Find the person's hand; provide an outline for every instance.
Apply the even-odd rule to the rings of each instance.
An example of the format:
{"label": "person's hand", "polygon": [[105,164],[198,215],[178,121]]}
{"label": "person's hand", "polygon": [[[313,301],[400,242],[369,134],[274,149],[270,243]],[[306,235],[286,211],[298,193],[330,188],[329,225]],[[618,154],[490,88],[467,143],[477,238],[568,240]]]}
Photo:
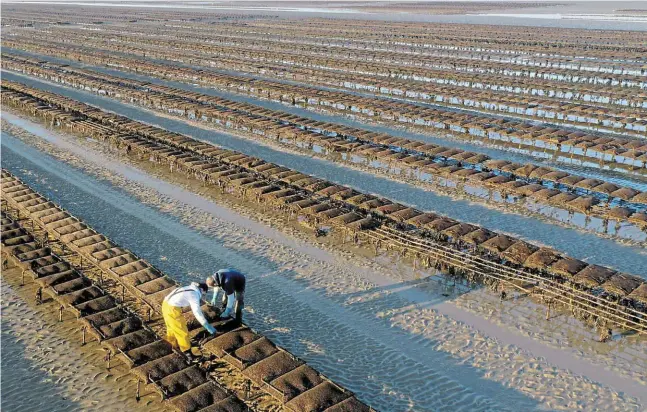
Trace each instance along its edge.
{"label": "person's hand", "polygon": [[217,331],[216,330],[212,325],[208,324],[204,326],[206,327],[205,328],[211,335],[215,335]]}

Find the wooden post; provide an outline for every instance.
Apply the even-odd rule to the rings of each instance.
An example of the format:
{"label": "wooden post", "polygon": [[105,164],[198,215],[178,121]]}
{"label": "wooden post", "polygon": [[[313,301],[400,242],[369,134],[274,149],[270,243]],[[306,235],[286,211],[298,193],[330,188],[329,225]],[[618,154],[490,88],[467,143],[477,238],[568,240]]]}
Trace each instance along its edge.
{"label": "wooden post", "polygon": [[23,269],[21,275],[21,281],[20,286],[24,286],[25,284],[25,271],[27,270]]}
{"label": "wooden post", "polygon": [[140,397],[140,387],[141,381],[138,377],[137,382],[136,397],[136,401],[139,402],[141,398]]}
{"label": "wooden post", "polygon": [[63,320],[63,315],[64,307],[62,304],[59,308],[59,322],[62,322]]}
{"label": "wooden post", "polygon": [[112,351],[108,350],[104,358],[104,359],[107,363],[107,367],[108,371],[110,368],[111,356],[111,352]]}
{"label": "wooden post", "polygon": [[82,334],[82,345],[83,347],[86,343],[86,326],[84,326],[81,328]]}
{"label": "wooden post", "polygon": [[36,292],[36,304],[38,305],[42,304],[42,287],[39,287]]}

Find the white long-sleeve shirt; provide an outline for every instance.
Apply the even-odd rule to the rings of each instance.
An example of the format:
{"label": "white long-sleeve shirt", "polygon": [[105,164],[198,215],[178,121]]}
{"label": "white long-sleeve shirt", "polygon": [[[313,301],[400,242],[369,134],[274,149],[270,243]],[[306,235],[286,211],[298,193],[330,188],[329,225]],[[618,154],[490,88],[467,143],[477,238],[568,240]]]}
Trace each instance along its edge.
{"label": "white long-sleeve shirt", "polygon": [[209,324],[201,308],[201,301],[202,293],[198,286],[193,284],[188,286],[178,288],[165,297],[164,301],[166,301],[170,306],[184,308],[190,306],[193,313],[198,322],[204,327]]}

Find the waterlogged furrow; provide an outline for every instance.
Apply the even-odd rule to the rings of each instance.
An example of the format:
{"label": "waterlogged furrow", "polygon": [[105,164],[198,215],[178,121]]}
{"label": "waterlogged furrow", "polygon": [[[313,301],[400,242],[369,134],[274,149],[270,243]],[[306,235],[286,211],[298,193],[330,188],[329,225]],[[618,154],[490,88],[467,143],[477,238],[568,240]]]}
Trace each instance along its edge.
{"label": "waterlogged furrow", "polygon": [[[466,182],[460,173],[474,169],[473,174],[486,166],[501,178],[507,174],[500,169],[492,169],[490,161],[482,162],[485,157],[443,147],[431,146],[435,153],[446,151],[457,155],[448,156],[452,161],[446,162],[442,157],[402,148],[413,142],[405,139],[398,143],[399,149],[387,150],[376,159],[363,153],[362,147],[343,148],[346,152],[340,155],[329,144],[336,143],[369,144],[374,148],[395,149],[395,142],[388,145],[380,143],[386,138],[396,140],[389,136],[365,134],[361,129],[344,129],[337,125],[329,123],[312,126],[308,119],[288,115],[283,112],[269,112],[256,106],[240,105],[230,100],[215,99],[211,101],[205,100],[206,95],[186,95],[179,89],[153,89],[150,85],[149,95],[142,94],[139,82],[121,83],[127,81],[112,76],[104,78],[96,72],[77,71],[61,72],[25,63],[33,75],[39,75],[82,90],[87,90],[151,109],[150,101],[155,101],[154,110],[160,112],[204,122],[213,127],[233,129],[254,140],[262,139],[273,144],[277,143],[277,138],[271,137],[283,133],[294,136],[280,139],[279,148],[291,147],[304,153],[326,158],[331,161],[371,170],[386,174],[389,178],[422,184],[433,190],[460,196],[472,200],[494,202],[508,205],[516,211],[522,213],[530,211],[555,221],[612,237],[640,242],[644,242],[647,236],[640,228],[640,218],[643,214],[616,217],[616,207],[620,204],[630,208],[627,212],[645,210],[645,202],[635,202],[631,199],[626,204],[612,195],[594,192],[593,197],[602,199],[602,203],[585,214],[578,208],[562,207],[565,200],[555,201],[520,199],[507,195],[504,183],[510,182],[510,178],[505,178],[497,184]],[[423,157],[428,162],[434,159],[434,166],[452,164],[457,170],[444,178],[436,169],[417,168],[415,164],[411,165],[408,160],[420,161],[416,154]],[[335,138],[330,141],[328,133],[335,130],[361,138],[357,140]],[[559,189],[563,192],[575,188],[544,181],[544,188]],[[518,192],[523,193],[528,184],[536,181],[517,177],[516,181],[526,184],[518,188]],[[512,165],[506,164],[508,171],[518,168],[523,170],[533,166]],[[581,205],[583,199],[571,195],[570,202],[574,205]],[[562,174],[559,181],[585,178]],[[391,161],[391,155],[405,152],[410,155]],[[469,164],[462,163],[462,159],[473,156],[478,160]],[[285,131],[286,117],[295,128]],[[611,191],[608,184],[601,184],[607,191]],[[226,111],[212,113],[209,108]],[[631,192],[639,199],[645,195]],[[542,168],[544,175],[552,170]],[[263,124],[258,123],[264,119],[270,121]],[[553,197],[558,191],[549,193]],[[626,188],[617,191],[625,193]],[[308,134],[300,128],[308,129]]]}
{"label": "waterlogged furrow", "polygon": [[[620,245],[609,239],[602,239],[592,234],[578,232],[574,230],[541,222],[529,217],[501,213],[483,206],[460,200],[452,200],[404,183],[395,182],[385,178],[342,167],[326,161],[278,151],[269,147],[238,137],[199,128],[178,120],[162,117],[141,109],[98,96],[14,75],[7,72],[5,78],[22,82],[26,84],[82,101],[119,114],[175,132],[181,133],[253,156],[344,185],[356,188],[364,192],[380,194],[398,202],[425,210],[430,210],[461,220],[474,223],[495,230],[508,233],[548,245],[577,258],[584,259],[591,263],[612,266],[619,270],[637,274],[644,273],[643,269],[647,264],[647,257],[641,247]],[[589,250],[596,250],[596,254],[592,257]]]}
{"label": "waterlogged furrow", "polygon": [[[402,311],[409,306],[396,295],[387,291],[372,291],[370,285],[349,288],[348,281],[355,278],[350,272],[334,278],[346,284],[331,288],[329,275],[339,269],[335,267],[317,267],[322,263],[305,261],[298,257],[292,256],[283,248],[277,249],[261,239],[249,238],[247,234],[233,228],[235,234],[234,239],[230,238],[231,231],[226,229],[226,225],[211,216],[207,217],[195,210],[182,210],[182,206],[176,205],[174,200],[157,195],[149,196],[145,195],[144,199],[148,199],[173,214],[181,211],[182,222],[187,225],[198,222],[205,222],[198,225],[202,233],[219,234],[218,242],[225,243],[225,249],[213,249],[212,241],[207,241],[194,249],[198,252],[198,265],[209,265],[209,257],[201,258],[203,250],[207,256],[211,250],[220,257],[227,250],[233,250],[238,252],[227,255],[226,260],[239,259],[241,255],[251,255],[254,263],[249,270],[257,269],[256,262],[263,266],[263,259],[257,259],[255,252],[280,260],[282,268],[262,275],[277,289],[271,287],[268,292],[280,309],[287,305],[292,309],[292,313],[304,313],[303,305],[311,306],[316,304],[316,296],[306,290],[325,290],[327,298],[355,314],[361,314],[360,318],[349,317],[353,322],[354,327],[372,327],[362,323],[365,319],[374,319],[375,313],[386,321],[390,321],[392,311],[396,317],[403,315],[418,317],[421,312],[415,311]],[[417,334],[410,340],[416,344],[426,346],[434,342],[444,342],[445,350],[470,363],[478,359],[482,369],[487,370],[488,380],[479,380],[478,385],[487,388],[489,379],[508,382],[507,376],[518,376],[520,379],[512,379],[513,387],[534,387],[532,375],[526,375],[523,368],[525,364],[541,365],[542,361],[535,359],[522,360],[525,355],[497,354],[502,348],[499,344],[482,336],[453,336],[454,333],[472,333],[448,319],[431,312],[418,321],[424,322],[436,336],[429,341],[431,334],[422,339]],[[449,410],[474,409],[472,395],[459,384],[446,380],[440,375],[418,375],[415,370],[406,369],[396,372],[397,378],[414,386],[429,385],[442,392],[444,396],[438,400]],[[283,339],[291,339],[308,354],[318,355],[331,355],[324,343],[326,339],[300,338],[293,337],[292,329],[286,329],[278,315],[270,310],[262,316],[262,323],[271,329],[267,333],[278,340]],[[565,397],[571,384],[583,390],[593,389],[597,386],[572,376],[551,366],[549,375],[565,379],[561,382],[552,381],[550,393],[564,392],[557,399]],[[372,384],[374,380],[383,383],[377,387],[390,388],[387,393],[398,398],[399,409],[413,407],[415,410],[416,399],[393,389],[401,387],[379,381],[379,376],[369,375],[368,379]],[[352,347],[356,343],[344,338],[357,335],[356,331],[347,329],[324,321],[320,329],[323,334],[340,334],[339,338]],[[395,364],[407,364],[407,356],[401,351],[397,351],[382,359],[381,368],[388,368]],[[441,371],[451,367],[455,374],[461,367],[445,365],[443,359],[433,358],[430,354],[418,350],[417,355],[434,363]],[[515,396],[514,392],[499,392],[499,402],[520,402],[528,407],[533,407]],[[182,248],[164,254],[159,260],[161,265],[176,259],[182,259]],[[281,293],[289,292],[296,294],[306,294],[298,303],[284,301]],[[373,328],[371,336],[379,337],[381,342],[394,342],[382,329]],[[373,353],[364,352],[362,356],[354,359],[363,364],[376,364]],[[461,347],[466,340],[478,342],[478,345],[468,345],[469,350],[463,351],[452,348],[451,341]],[[328,366],[334,370],[348,367],[347,361],[340,362],[341,358],[337,362],[333,362]],[[64,188],[66,184],[60,183],[48,177],[44,182],[50,188],[54,186]],[[255,296],[252,301],[252,316],[261,316],[258,310],[257,301],[259,297]],[[358,374],[350,376],[351,382],[340,381],[349,387],[353,379],[363,379],[366,375],[353,369]],[[283,277],[291,278],[293,271],[298,274],[295,280],[299,285],[295,287]],[[305,317],[300,318],[304,329],[312,328]],[[412,349],[405,345],[409,340],[398,340],[399,346],[407,348],[405,353]],[[336,313],[333,307],[320,306],[327,313]],[[138,230],[144,238],[150,238],[149,230]],[[171,228],[175,234],[184,236],[185,230]],[[119,204],[131,210],[136,210],[121,199]],[[555,402],[552,396],[543,395],[545,402]],[[263,284],[254,281],[251,288],[262,288]],[[408,322],[397,326],[409,332]],[[146,192],[142,187],[133,188],[140,195]],[[124,241],[135,242],[140,245],[142,241],[128,238]],[[346,295],[350,290],[355,297],[351,301]],[[460,374],[462,383],[470,376]],[[101,199],[111,200],[111,196],[102,195]],[[500,356],[507,360],[500,362],[495,359]],[[619,406],[608,403],[610,410]],[[143,256],[152,261],[156,256]],[[145,219],[146,222],[154,222],[158,219]],[[532,390],[524,389],[533,398]],[[67,176],[77,177],[72,173],[67,172]],[[41,180],[38,175],[30,178]],[[546,385],[538,381],[536,385]],[[622,404],[625,409],[630,404]],[[477,354],[471,352],[478,348]],[[129,185],[119,184],[122,188]],[[368,346],[373,343],[365,342]],[[496,367],[492,369],[489,364]]]}
{"label": "waterlogged furrow", "polygon": [[[563,126],[556,130],[548,125],[497,116],[481,115],[435,105],[410,103],[400,100],[385,99],[296,82],[264,80],[238,74],[224,73],[220,71],[207,70],[203,59],[189,62],[201,66],[189,68],[181,58],[179,64],[160,55],[161,61],[142,61],[141,57],[150,58],[149,55],[134,56],[118,51],[107,52],[88,48],[45,46],[34,43],[19,43],[9,42],[10,46],[29,49],[48,54],[55,52],[78,60],[120,66],[129,70],[142,71],[153,71],[164,76],[177,77],[201,83],[216,84],[220,87],[294,104],[309,106],[317,110],[328,110],[361,118],[368,121],[377,121],[436,133],[440,130],[457,138],[483,141],[505,147],[514,147],[542,158],[553,158],[565,162],[620,171],[631,174],[644,174],[646,156],[640,148],[646,144],[642,139],[608,136],[603,138]],[[181,70],[169,70],[169,66],[180,66]],[[244,71],[244,68],[235,67],[230,70]]]}
{"label": "waterlogged furrow", "polygon": [[[131,200],[122,190],[105,189],[106,184],[97,182],[53,161],[40,158],[37,165],[24,147],[20,147],[20,154],[3,144],[5,152],[4,165],[37,190],[63,206],[102,232],[183,282],[197,279],[217,267],[234,266],[248,273],[250,286],[247,299],[252,310],[247,317],[248,323],[300,356],[359,395],[361,399],[382,410],[403,410],[411,403],[442,409],[456,393],[463,395],[468,389],[464,386],[453,383],[457,388],[454,393],[441,391],[432,386],[420,391],[419,382],[400,378],[410,370],[416,370],[421,380],[448,383],[452,380],[427,365],[422,364],[403,353],[395,342],[400,342],[385,329],[371,329],[380,334],[373,337],[360,328],[366,321],[341,311],[325,299],[308,292],[293,278],[298,276],[290,270],[282,270],[264,256],[223,246],[220,240],[208,238],[179,224],[175,218],[170,218]],[[472,400],[465,410],[502,409],[502,404],[494,403],[486,397],[472,393]],[[380,391],[383,384],[397,388],[398,396]],[[307,342],[312,342],[321,347],[322,351],[309,351]],[[287,327],[290,333],[270,333],[279,326]],[[468,376],[469,372],[451,371],[459,376]],[[421,348],[412,348],[410,353],[420,353]],[[376,357],[384,360],[382,364],[374,363]],[[310,319],[318,319],[315,329]],[[367,352],[366,348],[373,348],[372,354]],[[342,359],[349,360],[340,365]],[[51,168],[58,169],[53,174]],[[29,171],[20,168],[27,166]]]}
{"label": "waterlogged furrow", "polygon": [[[345,116],[331,112],[309,109],[302,107],[269,100],[260,99],[251,95],[238,94],[204,85],[195,84],[144,75],[106,67],[83,64],[71,60],[13,49],[6,49],[17,55],[46,59],[52,62],[80,68],[88,68],[104,74],[166,86],[188,91],[195,91],[206,95],[225,98],[237,102],[246,103],[269,109],[293,114],[317,121],[329,122],[379,133],[385,133],[395,137],[411,139],[427,143],[453,147],[461,150],[478,152],[493,158],[519,163],[532,163],[541,158],[541,163],[563,172],[580,175],[586,178],[593,178],[636,189],[647,191],[647,179],[638,175],[629,175],[623,172],[599,168],[596,164],[588,162],[584,164],[564,156],[553,157],[540,149],[530,152],[525,148],[511,146],[504,149],[489,142],[457,140],[438,132],[422,134],[412,130],[408,130],[383,124],[367,123],[364,119],[353,116]],[[193,67],[195,66],[177,64],[180,66]]]}
{"label": "waterlogged furrow", "polygon": [[[271,64],[273,76],[277,78],[295,78],[307,76],[310,83],[347,89],[355,89],[389,97],[401,97],[413,101],[428,102],[470,110],[527,118],[550,123],[563,124],[594,131],[635,134],[646,131],[645,126],[639,122],[645,113],[634,109],[606,110],[606,119],[598,120],[596,106],[580,105],[575,115],[569,107],[547,98],[524,102],[516,98],[510,98],[504,94],[482,91],[476,94],[463,90],[459,91],[450,86],[424,86],[430,79],[427,65],[419,66],[417,62],[357,63],[363,60],[360,56],[329,59],[308,55],[296,54],[292,51],[261,49],[249,49],[243,46],[231,46],[200,44],[194,40],[172,40],[150,39],[122,34],[113,34],[110,41],[126,45],[139,47],[146,43],[148,50],[164,52],[182,53],[191,52],[191,56],[203,56],[205,60],[216,58],[217,64],[233,65],[245,63],[251,70],[267,75]],[[89,39],[96,33],[79,33],[67,31],[67,38],[86,45],[102,40],[105,34]],[[442,65],[452,64],[443,60]],[[52,33],[42,33],[49,37]]]}

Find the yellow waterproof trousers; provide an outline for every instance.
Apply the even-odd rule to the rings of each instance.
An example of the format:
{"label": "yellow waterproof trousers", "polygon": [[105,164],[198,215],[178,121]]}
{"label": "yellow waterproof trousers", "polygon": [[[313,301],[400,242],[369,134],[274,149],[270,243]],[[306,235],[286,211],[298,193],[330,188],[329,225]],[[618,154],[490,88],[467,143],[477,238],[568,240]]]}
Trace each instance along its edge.
{"label": "yellow waterproof trousers", "polygon": [[179,346],[181,351],[186,351],[191,349],[191,343],[187,326],[186,321],[182,314],[182,309],[171,305],[164,301],[162,305],[162,312],[166,327],[167,330],[166,339],[171,345],[175,347]]}

